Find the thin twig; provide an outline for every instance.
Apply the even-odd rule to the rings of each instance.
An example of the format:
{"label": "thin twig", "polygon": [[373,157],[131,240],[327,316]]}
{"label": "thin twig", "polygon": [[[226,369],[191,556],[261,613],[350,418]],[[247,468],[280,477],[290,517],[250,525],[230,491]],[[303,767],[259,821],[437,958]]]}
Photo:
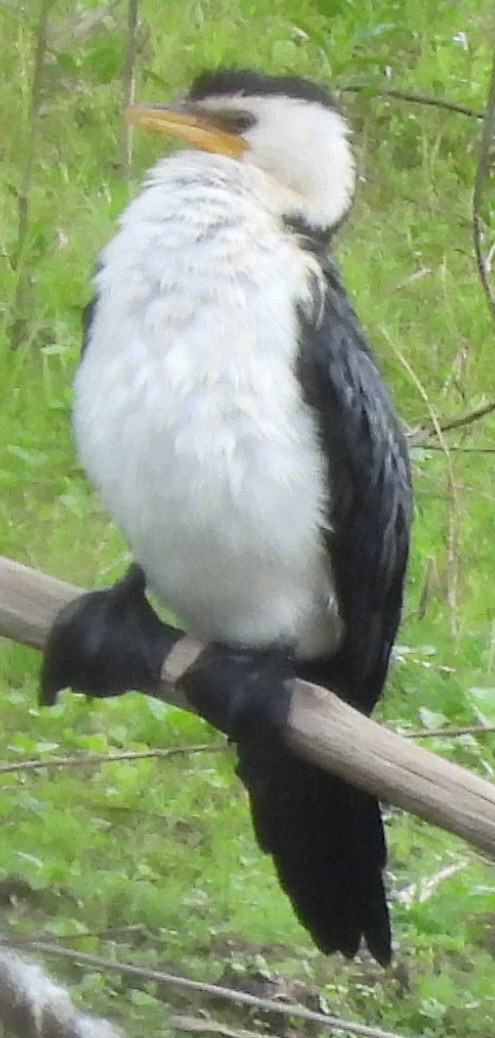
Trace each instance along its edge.
{"label": "thin twig", "polygon": [[409,884],[398,891],[395,896],[395,901],[410,907],[415,903],[424,903],[430,900],[440,885],[444,882],[465,869],[468,864],[468,860],[464,858],[456,862],[443,867],[431,875]]}
{"label": "thin twig", "polygon": [[399,291],[411,284],[416,282],[424,277],[433,273],[432,267],[422,267],[407,276],[395,285],[395,290]]}
{"label": "thin twig", "polygon": [[157,748],[145,751],[122,751],[105,754],[72,755],[51,757],[0,763],[0,774],[6,774],[53,767],[64,767],[95,766],[115,761],[132,761],[153,758],[169,758],[174,756],[205,752],[214,753],[227,749],[228,745],[227,740],[223,742],[174,747],[166,749]]}
{"label": "thin twig", "polygon": [[459,538],[458,507],[458,497],[453,466],[448,445],[446,441],[437,415],[431,403],[427,392],[421,381],[409,362],[397,345],[393,343],[386,329],[382,326],[381,331],[395,354],[409,375],[427,407],[433,428],[435,432],[446,459],[448,487],[451,501],[451,508],[449,514],[447,537],[447,599],[449,608],[451,632],[457,641],[458,635],[458,620],[457,597],[458,575],[459,566],[458,561],[458,542]]}
{"label": "thin twig", "polygon": [[484,255],[482,246],[483,230],[483,221],[481,213],[484,197],[484,188],[490,172],[491,164],[491,152],[495,136],[495,50],[494,48],[486,110],[483,122],[478,163],[474,185],[472,209],[473,236],[477,267],[483,289],[490,312],[495,320],[495,293],[490,282],[488,265]]}
{"label": "thin twig", "polygon": [[[485,447],[468,447],[460,445],[449,445],[449,453],[483,454],[491,455],[495,453],[495,448]],[[422,446],[427,451],[440,451],[445,454],[444,448],[440,444],[427,443],[415,445],[413,446]]]}
{"label": "thin twig", "polygon": [[495,401],[493,401],[488,404],[482,406],[454,419],[441,423],[442,432],[448,431],[470,425],[489,414],[495,411]]}
{"label": "thin twig", "polygon": [[[123,101],[125,110],[134,103],[135,95],[135,71],[137,51],[138,27],[138,18],[139,0],[128,0],[127,9],[127,32],[126,49],[122,79],[123,87]],[[122,174],[125,179],[129,179],[132,156],[132,127],[123,119],[122,124]]]}
{"label": "thin twig", "polygon": [[299,1005],[260,997],[224,986],[190,979],[179,975],[106,959],[102,957],[65,948],[48,942],[3,936],[1,940],[6,947],[25,947],[43,954],[56,956],[83,965],[87,965],[106,972],[116,972],[123,976],[132,977],[186,990],[199,992],[205,996],[217,998],[253,1007],[257,1009],[286,1016],[291,1016],[314,1022],[365,1038],[403,1038],[396,1033],[386,1031],[362,1024],[344,1020],[339,1017],[316,1012]]}
{"label": "thin twig", "polygon": [[412,91],[396,89],[389,87],[377,87],[371,84],[342,85],[338,87],[339,93],[353,93],[366,92],[371,95],[387,97],[412,103],[442,109],[478,119],[483,119],[485,113],[481,110],[470,106],[440,98],[434,95],[425,94]]}
{"label": "thin twig", "polygon": [[[495,400],[478,408],[472,410],[456,418],[444,421],[439,421],[439,426],[442,432],[450,431],[454,429],[458,429],[472,424],[489,414],[495,412]],[[411,446],[420,446],[425,444],[430,437],[436,433],[436,429],[433,423],[430,427],[424,426],[408,436],[408,441]]]}
{"label": "thin twig", "polygon": [[433,729],[420,729],[412,731],[403,731],[402,734],[405,738],[412,739],[437,738],[450,738],[459,737],[465,735],[483,735],[495,732],[495,725],[474,725],[470,726],[448,727]]}
{"label": "thin twig", "polygon": [[[426,556],[424,572],[416,611],[419,619],[424,619],[431,596],[431,590],[434,584],[438,584],[438,576],[435,555]],[[396,646],[394,652],[395,658],[400,658],[401,654],[399,647]]]}
{"label": "thin twig", "polygon": [[[68,931],[61,935],[57,935],[58,940],[62,942],[69,942],[83,940],[90,938],[96,938],[101,941],[106,940],[116,941],[118,939],[124,939],[129,940],[129,938],[138,936],[142,939],[152,940],[153,935],[144,924],[131,924],[127,926],[117,926],[111,927],[101,930],[83,930],[78,932]],[[45,940],[47,937],[47,932],[41,931],[30,936],[34,940]],[[54,936],[48,933],[48,937]]]}
{"label": "thin twig", "polygon": [[485,112],[478,108],[474,108],[470,105],[463,105],[455,101],[447,101],[443,98],[438,98],[432,93],[419,93],[415,90],[397,90],[392,86],[377,86],[365,83],[356,83],[351,85],[338,87],[339,93],[360,93],[364,91],[374,95],[378,98],[392,98],[397,101],[408,101],[415,105],[426,105],[432,108],[442,108],[449,112],[457,112],[461,115],[468,115],[475,119],[483,119]]}

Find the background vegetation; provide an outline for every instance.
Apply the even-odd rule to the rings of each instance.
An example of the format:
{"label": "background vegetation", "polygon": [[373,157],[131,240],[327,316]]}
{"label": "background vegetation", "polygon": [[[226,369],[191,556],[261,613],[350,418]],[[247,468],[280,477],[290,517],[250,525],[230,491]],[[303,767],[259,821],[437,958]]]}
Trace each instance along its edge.
{"label": "background vegetation", "polygon": [[[404,421],[412,432],[417,511],[405,619],[381,718],[401,730],[495,723],[494,414],[436,437],[423,435],[434,413],[443,423],[494,402],[493,323],[480,286],[472,245],[471,202],[481,123],[472,115],[387,96],[387,89],[429,94],[481,112],[489,84],[491,13],[481,0],[200,0],[141,0],[134,46],[125,1],[2,0],[0,248],[3,323],[0,334],[1,552],[68,580],[91,586],[111,580],[125,567],[126,547],[103,515],[77,464],[70,435],[70,385],[79,349],[81,308],[90,296],[89,276],[98,250],[111,234],[117,215],[164,143],[146,135],[136,138],[131,162],[121,119],[124,94],[131,92],[134,65],[138,98],[166,99],[203,67],[229,63],[307,75],[339,89],[354,128],[360,174],[359,197],[337,247],[346,285],[380,358]],[[244,794],[233,774],[232,756],[197,719],[137,696],[97,704],[66,694],[51,712],[36,708],[37,657],[6,641],[0,646],[1,756],[7,763],[40,758],[44,766],[1,774],[0,926],[6,932],[50,935],[67,946],[283,997],[412,1036],[493,1035],[495,1011],[495,889],[493,867],[459,841],[397,811],[389,814],[390,882],[396,952],[392,968],[381,972],[365,954],[351,964],[316,954],[253,841]],[[186,1005],[159,985],[73,967],[69,975],[80,1001],[124,1021],[129,1034],[167,1034],[167,1005]],[[429,747],[493,778],[493,735],[429,738]],[[48,766],[53,756],[150,748],[180,748],[176,756],[61,767]],[[296,1034],[280,1019],[242,1012],[243,1025]],[[494,202],[487,192],[483,213],[487,254],[494,239]],[[196,743],[208,743],[211,751],[193,752]],[[230,1010],[230,1020],[240,1022],[241,1010]]]}

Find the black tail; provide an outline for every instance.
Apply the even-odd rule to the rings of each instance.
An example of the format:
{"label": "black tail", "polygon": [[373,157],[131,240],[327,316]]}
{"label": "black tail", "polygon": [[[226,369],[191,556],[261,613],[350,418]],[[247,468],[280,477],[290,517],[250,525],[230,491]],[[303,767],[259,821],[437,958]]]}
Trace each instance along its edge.
{"label": "black tail", "polygon": [[262,850],[272,855],[282,887],[288,895],[300,921],[308,929],[316,944],[325,954],[340,950],[346,957],[353,958],[363,939],[379,964],[388,965],[391,955],[391,933],[382,876],[387,854],[379,806],[376,799],[350,786],[345,782],[298,758],[273,737],[264,744],[264,740],[239,746],[239,774],[249,792],[254,828]]}
{"label": "black tail", "polygon": [[[294,675],[292,662],[280,653],[253,653],[210,645],[181,679],[181,685],[194,709],[214,726],[226,732],[237,745],[239,759],[238,774],[248,790],[256,836],[263,851],[272,854],[281,884],[289,897],[300,920],[324,953],[340,950],[348,957],[354,956],[363,938],[379,963],[387,965],[391,955],[391,934],[382,877],[387,852],[377,800],[296,756],[284,743],[291,700],[290,682]],[[300,675],[336,687],[341,687],[330,670],[333,659],[323,665],[299,668]]]}

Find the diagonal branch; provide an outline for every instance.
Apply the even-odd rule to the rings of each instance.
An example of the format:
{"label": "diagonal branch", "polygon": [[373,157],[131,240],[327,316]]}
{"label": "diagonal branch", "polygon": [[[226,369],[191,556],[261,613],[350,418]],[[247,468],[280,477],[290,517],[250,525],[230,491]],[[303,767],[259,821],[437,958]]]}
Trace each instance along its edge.
{"label": "diagonal branch", "polygon": [[[333,694],[306,682],[296,681],[294,686],[287,738],[296,753],[357,786],[456,834],[495,857],[495,786],[464,769],[428,752],[359,713]],[[42,650],[54,617],[62,607],[82,593],[80,589],[0,556],[0,635]],[[185,635],[178,641],[173,638],[173,648],[164,659],[160,688],[153,694],[156,698],[188,710],[192,709],[181,689],[181,681],[191,665],[200,668],[204,646]]]}
{"label": "diagonal branch", "polygon": [[390,87],[380,87],[369,84],[355,84],[339,86],[340,93],[355,93],[366,92],[373,96],[387,97],[425,106],[434,107],[481,120],[484,116],[484,111],[465,104],[450,101],[433,95],[398,89]]}
{"label": "diagonal branch", "polygon": [[[448,431],[465,427],[473,424],[479,420],[495,411],[495,401],[492,401],[487,404],[466,413],[455,418],[443,421],[439,421],[439,427],[442,433]],[[408,435],[408,441],[410,446],[422,446],[428,443],[428,441],[433,435],[437,435],[437,431],[433,423],[430,423],[413,432]]]}
{"label": "diagonal branch", "polygon": [[495,725],[479,725],[457,726],[429,729],[423,729],[408,731],[404,733],[404,737],[410,739],[441,738],[452,738],[461,737],[465,735],[483,735],[495,733]]}

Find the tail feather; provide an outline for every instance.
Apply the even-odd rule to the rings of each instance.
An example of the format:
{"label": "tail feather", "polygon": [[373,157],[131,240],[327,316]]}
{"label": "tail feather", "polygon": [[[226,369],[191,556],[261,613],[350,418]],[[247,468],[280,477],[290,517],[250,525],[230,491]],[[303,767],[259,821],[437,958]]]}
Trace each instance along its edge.
{"label": "tail feather", "polygon": [[338,950],[351,959],[364,939],[374,957],[383,965],[389,964],[391,953],[391,933],[382,876],[386,855],[386,847],[378,802],[374,798],[295,756],[272,736],[270,740],[240,745],[238,772],[248,791],[256,836],[262,850],[272,855],[281,885],[289,897],[300,921],[309,931],[318,947],[326,954]]}

